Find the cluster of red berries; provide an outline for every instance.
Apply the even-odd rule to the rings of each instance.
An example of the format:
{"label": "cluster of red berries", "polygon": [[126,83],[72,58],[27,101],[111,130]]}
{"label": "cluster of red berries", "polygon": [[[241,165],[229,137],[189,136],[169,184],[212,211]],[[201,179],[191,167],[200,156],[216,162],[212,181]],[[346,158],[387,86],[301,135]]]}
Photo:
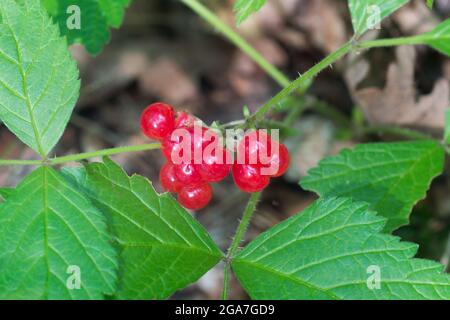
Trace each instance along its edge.
{"label": "cluster of red berries", "polygon": [[[160,141],[162,146],[162,152],[167,160],[160,172],[160,183],[165,190],[177,194],[177,198],[180,204],[188,209],[197,210],[204,208],[210,201],[212,197],[211,183],[218,183],[227,177],[231,170],[236,184],[244,192],[258,192],[268,186],[271,177],[281,176],[287,170],[289,163],[289,155],[285,146],[272,141],[270,136],[260,131],[254,131],[244,137],[238,146],[237,153],[243,155],[241,161],[234,161],[231,152],[224,147],[218,134],[214,131],[202,125],[197,124],[198,119],[185,112],[175,112],[171,106],[163,103],[156,103],[147,107],[141,115],[141,130],[147,137]],[[261,154],[266,155],[263,162]],[[189,150],[189,155],[184,153]]]}

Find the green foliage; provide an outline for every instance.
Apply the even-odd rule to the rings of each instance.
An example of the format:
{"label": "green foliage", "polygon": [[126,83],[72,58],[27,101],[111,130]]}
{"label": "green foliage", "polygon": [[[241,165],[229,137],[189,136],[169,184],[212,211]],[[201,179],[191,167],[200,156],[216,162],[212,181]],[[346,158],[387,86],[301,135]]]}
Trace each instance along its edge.
{"label": "green foliage", "polygon": [[158,195],[149,182],[144,177],[137,175],[130,177],[117,165],[106,157],[103,163],[88,164],[84,169],[66,170],[66,176],[77,182],[79,187],[84,188],[100,209],[106,213],[110,220],[117,244],[120,249],[121,263],[119,289],[117,294],[119,298],[134,299],[158,299],[167,298],[177,290],[195,281],[216,264],[222,258],[222,254],[203,227],[168,194]]}
{"label": "green foliage", "polygon": [[375,24],[377,24],[390,15],[398,9],[410,1],[411,0],[348,0],[354,31],[356,35],[361,35],[368,30]]}
{"label": "green foliage", "polygon": [[20,139],[30,147],[44,156],[52,149],[62,135],[78,97],[80,84],[78,78],[78,72],[75,61],[71,57],[64,39],[60,37],[57,26],[53,24],[45,11],[40,6],[39,1],[27,0],[20,1],[8,0],[1,0],[0,5],[0,14],[1,18],[0,35],[0,118],[9,129]]}
{"label": "green foliage", "polygon": [[433,8],[434,2],[434,0],[427,0],[427,5],[429,8]]}
{"label": "green foliage", "polygon": [[14,189],[12,188],[2,187],[4,188],[0,188],[0,199],[5,200],[14,192]]}
{"label": "green foliage", "polygon": [[[66,183],[59,173],[50,168],[41,167],[25,178],[13,192],[9,192],[7,199],[0,207],[0,299],[102,299],[104,294],[112,294],[115,288],[116,270],[116,253],[111,244],[104,217],[87,198]],[[70,266],[77,266],[80,271],[80,289],[70,289],[67,284],[71,275]]]}
{"label": "green foliage", "polygon": [[237,25],[239,25],[243,22],[253,13],[259,11],[266,2],[266,0],[237,0],[234,5],[234,9],[236,12],[236,19]]}
{"label": "green foliage", "polygon": [[450,19],[448,19],[443,22],[439,24],[436,28],[429,32],[422,35],[418,37],[424,41],[422,42],[430,46],[444,54],[450,57]]}
{"label": "green foliage", "polygon": [[[367,204],[343,198],[320,199],[301,213],[296,215],[263,233],[248,245],[243,250],[232,262],[233,269],[240,282],[253,299],[441,299],[450,300],[450,276],[443,274],[443,266],[430,260],[412,259],[417,250],[417,245],[399,241],[399,238],[380,233],[384,227],[385,219],[374,214]],[[378,270],[380,275],[379,290],[374,285]]]}
{"label": "green foliage", "polygon": [[[77,43],[83,44],[91,54],[96,55],[100,53],[104,45],[110,41],[110,28],[118,28],[122,24],[126,7],[130,4],[131,0],[61,0],[57,1],[51,0],[42,0],[47,9],[59,24],[62,34],[66,35],[70,44]],[[74,27],[72,23],[76,20],[77,11],[72,11],[73,5],[78,6],[80,15],[80,28]]]}
{"label": "green foliage", "polygon": [[413,206],[424,197],[432,179],[443,171],[444,151],[440,144],[430,141],[419,141],[417,142],[366,144],[357,145],[355,149],[342,151],[339,155],[330,157],[322,160],[317,168],[312,169],[306,177],[302,179],[301,186],[306,189],[317,192],[320,196],[344,196],[369,203],[372,209],[387,219],[385,231],[390,232],[407,223]]}

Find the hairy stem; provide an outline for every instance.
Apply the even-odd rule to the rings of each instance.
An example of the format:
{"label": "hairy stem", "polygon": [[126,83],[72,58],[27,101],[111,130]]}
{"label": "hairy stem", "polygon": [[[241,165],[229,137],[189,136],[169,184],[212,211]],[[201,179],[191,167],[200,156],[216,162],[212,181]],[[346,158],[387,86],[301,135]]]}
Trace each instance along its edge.
{"label": "hairy stem", "polygon": [[362,49],[366,49],[378,47],[387,47],[405,45],[419,45],[424,44],[426,39],[425,39],[424,35],[417,35],[419,36],[406,37],[387,39],[382,39],[365,41],[361,43],[357,44],[357,48]]}
{"label": "hairy stem", "polygon": [[107,156],[124,153],[136,152],[157,149],[158,149],[162,146],[158,143],[154,143],[150,144],[146,144],[130,146],[121,147],[106,149],[90,152],[82,153],[71,155],[54,158],[48,161],[52,165],[65,163],[70,162],[78,161],[95,157],[103,156]]}
{"label": "hairy stem", "polygon": [[224,283],[222,295],[222,299],[228,300],[230,263],[236,254],[240,244],[242,242],[254,212],[255,212],[256,206],[261,196],[261,192],[252,194],[248,202],[244,212],[241,220],[237,228],[231,244],[228,250],[227,254],[225,258],[224,277]]}
{"label": "hairy stem", "polygon": [[220,32],[231,42],[237,46],[274,79],[280,86],[285,87],[291,83],[288,77],[287,77],[269,62],[245,40],[236,32],[219,19],[214,13],[196,0],[180,0]]}
{"label": "hairy stem", "polygon": [[13,160],[4,159],[0,159],[0,166],[37,166],[42,164],[42,160],[19,160],[11,159]]}
{"label": "hairy stem", "polygon": [[52,159],[32,160],[0,159],[0,166],[14,165],[25,166],[57,165],[69,162],[73,162],[101,156],[109,156],[124,153],[136,152],[157,149],[158,149],[162,146],[158,143],[153,143],[149,144],[144,144],[131,146],[127,146],[114,148],[104,149],[96,151],[76,154],[58,157]]}
{"label": "hairy stem", "polygon": [[353,41],[347,43],[328,56],[301,75],[268,101],[249,118],[249,121],[257,122],[263,118],[267,112],[269,112],[272,108],[280,103],[283,99],[287,97],[293,92],[302,87],[310,81],[318,74],[322,71],[347,54],[353,47]]}

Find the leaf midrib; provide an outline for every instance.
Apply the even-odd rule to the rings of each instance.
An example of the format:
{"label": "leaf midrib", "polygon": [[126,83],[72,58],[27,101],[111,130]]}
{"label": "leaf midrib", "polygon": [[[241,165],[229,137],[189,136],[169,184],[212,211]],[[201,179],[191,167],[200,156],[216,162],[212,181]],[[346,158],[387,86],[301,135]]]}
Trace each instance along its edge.
{"label": "leaf midrib", "polygon": [[180,244],[163,242],[165,243],[133,243],[122,241],[119,239],[115,239],[115,242],[120,246],[126,248],[147,248],[164,247],[178,249],[181,251],[193,251],[200,252],[204,254],[215,258],[219,258],[219,259],[223,258],[223,253],[219,252],[214,252],[195,246],[189,246]]}
{"label": "leaf midrib", "polygon": [[6,24],[10,31],[15,44],[16,50],[18,57],[18,68],[22,78],[22,84],[24,93],[27,110],[30,118],[30,123],[32,127],[35,137],[38,149],[38,151],[42,157],[47,156],[43,148],[41,138],[36,124],[36,120],[34,116],[32,105],[28,90],[27,77],[24,70],[23,65],[23,60],[20,48],[20,45],[13,30],[12,29],[9,23]]}
{"label": "leaf midrib", "polygon": [[289,280],[300,284],[304,286],[313,290],[321,292],[325,294],[334,300],[343,300],[333,293],[328,291],[324,288],[319,287],[310,283],[288,274],[285,274],[279,271],[260,264],[255,263],[250,261],[237,258],[233,260],[232,265],[237,263],[246,264],[252,267],[252,268],[261,270],[264,272],[271,273],[275,275]]}

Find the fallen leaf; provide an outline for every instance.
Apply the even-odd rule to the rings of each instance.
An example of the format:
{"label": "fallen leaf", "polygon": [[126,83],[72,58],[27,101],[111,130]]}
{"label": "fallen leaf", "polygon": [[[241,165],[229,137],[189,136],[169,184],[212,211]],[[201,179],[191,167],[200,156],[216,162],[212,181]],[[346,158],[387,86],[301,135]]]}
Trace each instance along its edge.
{"label": "fallen leaf", "polygon": [[405,46],[397,48],[396,52],[397,62],[391,64],[388,69],[386,85],[383,89],[372,87],[357,90],[358,81],[353,78],[358,73],[358,80],[362,80],[362,74],[367,73],[369,69],[366,62],[360,61],[354,64],[347,72],[346,78],[351,90],[351,92],[355,100],[362,109],[368,121],[375,124],[420,127],[437,130],[443,129],[444,125],[444,115],[450,104],[450,92],[448,79],[442,78],[438,80],[430,94],[417,97],[418,93],[415,86],[414,77],[414,69],[416,57],[416,50],[412,47]]}

